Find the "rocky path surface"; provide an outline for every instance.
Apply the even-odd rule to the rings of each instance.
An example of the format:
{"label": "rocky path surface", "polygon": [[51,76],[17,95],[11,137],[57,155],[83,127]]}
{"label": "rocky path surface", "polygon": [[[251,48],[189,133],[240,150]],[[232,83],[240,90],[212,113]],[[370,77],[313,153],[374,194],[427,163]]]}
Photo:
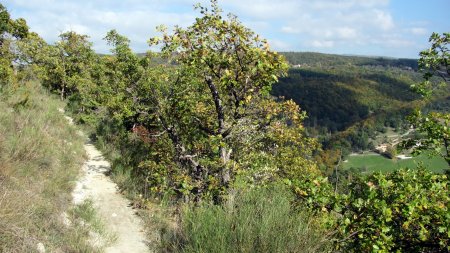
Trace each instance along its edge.
{"label": "rocky path surface", "polygon": [[[82,173],[72,194],[74,204],[81,204],[84,200],[88,199],[92,200],[94,206],[97,211],[98,215],[105,225],[105,230],[113,234],[116,238],[115,242],[108,246],[105,250],[106,253],[133,253],[150,252],[149,248],[147,245],[144,230],[141,219],[135,215],[135,211],[130,206],[130,202],[118,192],[118,187],[109,177],[105,175],[111,168],[109,163],[96,148],[88,138],[84,137],[86,140],[84,147],[89,158],[82,167]],[[66,116],[70,123],[72,119]]]}

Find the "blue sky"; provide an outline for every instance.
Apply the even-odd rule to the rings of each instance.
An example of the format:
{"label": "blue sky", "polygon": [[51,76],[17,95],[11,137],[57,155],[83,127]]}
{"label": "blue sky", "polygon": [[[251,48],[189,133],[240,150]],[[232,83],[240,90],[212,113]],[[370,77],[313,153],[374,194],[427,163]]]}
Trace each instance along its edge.
{"label": "blue sky", "polygon": [[[275,0],[223,0],[219,2],[224,12],[236,14],[243,23],[268,40],[272,48],[279,51],[309,51],[326,53],[417,58],[418,52],[428,47],[428,37],[433,32],[450,32],[450,0]],[[155,27],[163,23],[169,27],[174,25],[189,26],[198,15],[192,6],[198,2],[207,4],[207,0],[100,0],[96,1],[80,0],[4,0],[3,3],[14,18],[22,17],[26,19],[32,30],[38,33],[50,43],[57,41],[59,33],[70,30],[89,35],[96,51],[105,53],[110,49],[102,39],[110,29],[116,29],[130,39],[134,50],[140,52],[148,51],[147,40],[157,34]]]}

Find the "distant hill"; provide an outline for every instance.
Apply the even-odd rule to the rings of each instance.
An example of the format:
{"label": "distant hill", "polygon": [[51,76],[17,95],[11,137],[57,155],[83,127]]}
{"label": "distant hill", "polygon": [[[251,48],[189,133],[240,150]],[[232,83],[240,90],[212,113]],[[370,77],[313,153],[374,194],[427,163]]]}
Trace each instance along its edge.
{"label": "distant hill", "polygon": [[[418,66],[417,59],[396,58],[377,56],[342,55],[330,54],[311,52],[278,52],[283,55],[292,67],[311,67],[330,68],[340,66],[366,66],[389,67],[395,67],[406,70],[418,71]],[[159,63],[163,61],[157,54],[153,54],[152,59],[155,62]],[[147,53],[137,53],[138,57],[143,57],[147,56]],[[109,55],[107,54],[98,54],[101,55]]]}
{"label": "distant hill", "polygon": [[365,119],[371,115],[383,112],[389,112],[394,113],[401,108],[408,108],[412,106],[412,102],[420,97],[409,89],[410,85],[421,80],[421,76],[418,72],[404,70],[396,67],[344,66],[335,64],[333,68],[309,67],[291,68],[287,77],[280,79],[279,83],[273,86],[272,94],[294,100],[308,113],[309,117],[307,124],[312,127],[325,127],[332,132],[341,131],[355,123]]}
{"label": "distant hill", "polygon": [[[422,106],[420,96],[410,90],[410,85],[422,81],[422,74],[417,71],[417,60],[411,59],[400,59],[376,57],[348,56],[312,53],[283,52],[291,66],[287,77],[281,78],[277,84],[272,87],[272,95],[294,100],[301,108],[307,112],[308,117],[305,124],[313,135],[320,137],[325,147],[330,146],[342,145],[354,151],[365,150],[370,146],[368,139],[387,127],[398,129],[408,129],[409,125],[405,118],[415,107]],[[436,110],[450,110],[449,91],[442,91],[427,104],[425,108]]]}
{"label": "distant hill", "polygon": [[417,59],[408,59],[396,58],[382,57],[356,56],[342,55],[328,54],[309,52],[280,52],[280,54],[284,55],[289,63],[293,66],[297,66],[300,67],[304,66],[315,67],[322,67],[326,68],[346,65],[363,66],[395,67],[407,70],[413,70],[417,71],[418,67]]}

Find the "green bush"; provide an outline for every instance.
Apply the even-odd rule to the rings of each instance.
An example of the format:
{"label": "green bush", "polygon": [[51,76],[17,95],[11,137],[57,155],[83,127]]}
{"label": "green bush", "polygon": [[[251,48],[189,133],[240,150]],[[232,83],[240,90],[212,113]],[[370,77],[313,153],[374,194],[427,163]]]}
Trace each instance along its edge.
{"label": "green bush", "polygon": [[342,245],[345,249],[357,252],[367,252],[371,251],[384,252],[448,252],[450,248],[450,210],[449,179],[447,175],[433,173],[423,168],[415,170],[402,169],[392,173],[383,174],[379,173],[374,174],[365,179],[359,178],[349,185],[351,192],[347,195],[342,195],[340,203],[335,210],[343,215],[339,222],[339,229],[343,238]]}
{"label": "green bush", "polygon": [[320,252],[328,250],[331,242],[326,234],[326,230],[321,227],[319,220],[312,217],[305,211],[294,208],[292,204],[295,196],[283,187],[272,187],[255,189],[239,192],[233,196],[230,196],[228,201],[222,205],[201,204],[200,206],[189,206],[182,212],[179,230],[177,234],[165,234],[162,241],[166,251],[174,252],[279,252]]}
{"label": "green bush", "polygon": [[316,213],[329,213],[328,219],[324,220],[326,225],[333,227],[338,231],[336,248],[348,252],[448,252],[450,248],[450,212],[449,175],[434,173],[423,167],[414,170],[404,169],[389,173],[376,173],[369,176],[353,176],[352,180],[346,186],[345,192],[334,192],[332,185],[323,177],[307,177],[294,180],[286,180],[296,194],[298,203],[308,207]]}

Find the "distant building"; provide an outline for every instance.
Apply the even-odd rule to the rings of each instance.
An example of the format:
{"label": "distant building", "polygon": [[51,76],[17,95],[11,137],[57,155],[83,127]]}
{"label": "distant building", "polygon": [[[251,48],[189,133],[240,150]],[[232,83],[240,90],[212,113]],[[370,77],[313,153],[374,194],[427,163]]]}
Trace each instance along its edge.
{"label": "distant building", "polygon": [[381,153],[385,153],[387,151],[388,145],[389,144],[381,144],[375,148],[376,151],[381,154]]}

